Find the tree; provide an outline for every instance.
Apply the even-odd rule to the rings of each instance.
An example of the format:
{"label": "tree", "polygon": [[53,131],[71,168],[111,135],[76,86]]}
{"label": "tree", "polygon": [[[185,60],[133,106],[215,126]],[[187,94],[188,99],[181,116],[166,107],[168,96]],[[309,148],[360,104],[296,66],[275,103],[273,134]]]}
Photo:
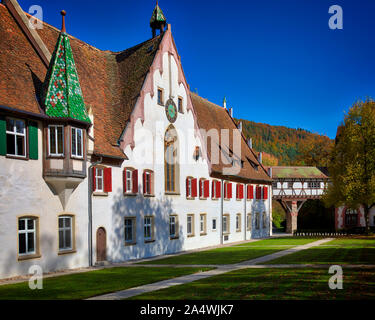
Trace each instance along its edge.
{"label": "tree", "polygon": [[318,135],[312,136],[311,134],[299,147],[299,153],[296,158],[295,165],[304,165],[322,167],[327,167],[328,163],[329,156],[331,152],[333,145],[333,141],[326,136]]}
{"label": "tree", "polygon": [[369,233],[369,214],[370,210],[375,204],[375,103],[372,99],[364,102],[360,101],[353,105],[344,119],[343,124],[339,127],[338,132],[328,168],[331,180],[326,193],[324,196],[324,201],[327,206],[334,205],[337,207],[344,205],[354,209],[362,206],[364,210],[366,225],[366,232]]}

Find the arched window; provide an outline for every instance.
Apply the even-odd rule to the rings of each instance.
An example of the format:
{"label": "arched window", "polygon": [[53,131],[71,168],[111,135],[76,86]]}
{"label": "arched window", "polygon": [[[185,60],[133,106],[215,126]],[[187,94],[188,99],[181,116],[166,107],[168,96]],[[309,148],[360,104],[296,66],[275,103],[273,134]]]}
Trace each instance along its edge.
{"label": "arched window", "polygon": [[179,173],[178,158],[178,138],[176,129],[171,125],[167,130],[165,134],[164,144],[165,148],[164,152],[165,162],[165,192],[178,192]]}

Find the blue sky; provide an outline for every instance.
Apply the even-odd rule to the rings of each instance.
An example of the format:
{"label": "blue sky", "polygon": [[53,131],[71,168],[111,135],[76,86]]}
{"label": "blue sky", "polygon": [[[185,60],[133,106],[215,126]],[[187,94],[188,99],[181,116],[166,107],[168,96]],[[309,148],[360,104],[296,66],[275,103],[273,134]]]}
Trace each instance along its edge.
{"label": "blue sky", "polygon": [[[334,138],[338,124],[342,121],[344,114],[356,100],[375,96],[375,1],[303,0],[270,0],[266,1],[242,0],[160,0],[159,4],[172,28],[173,33],[188,83],[193,91],[197,90],[200,95],[220,105],[225,95],[229,106],[234,107],[234,117],[275,125],[281,125],[293,128],[302,128]],[[90,0],[18,0],[25,12],[34,4],[42,6],[45,21],[59,28],[61,24],[60,10],[64,8],[67,12],[67,32],[99,49],[120,51],[151,38],[149,20],[156,0],[108,0],[104,1]],[[327,26],[330,15],[327,11],[331,5],[340,5],[343,10],[343,30],[332,30]]]}

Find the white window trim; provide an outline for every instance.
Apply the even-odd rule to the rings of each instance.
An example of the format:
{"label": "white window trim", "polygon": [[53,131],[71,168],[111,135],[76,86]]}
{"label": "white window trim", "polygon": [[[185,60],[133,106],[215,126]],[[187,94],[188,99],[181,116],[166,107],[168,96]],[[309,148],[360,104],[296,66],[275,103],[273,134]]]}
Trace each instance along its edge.
{"label": "white window trim", "polygon": [[[200,214],[200,234],[203,235],[207,233],[207,215],[205,214]],[[202,223],[203,225],[203,231],[202,228]],[[203,217],[203,221],[202,219]]]}
{"label": "white window trim", "polygon": [[[125,244],[134,244],[136,243],[135,234],[136,222],[136,218],[134,217],[125,217],[124,222],[124,230]],[[126,224],[127,219],[131,221],[131,231],[132,235],[131,236],[131,240],[127,240],[126,237],[126,231],[129,227],[130,226]]]}
{"label": "white window trim", "polygon": [[[177,221],[177,216],[175,215],[171,215],[169,221],[169,234],[170,238],[176,238],[178,237],[178,233],[177,226],[178,226]],[[174,234],[171,234],[171,225],[174,225]],[[172,224],[172,219],[174,220]]]}
{"label": "white window trim", "polygon": [[[134,170],[129,168],[124,169],[126,170],[126,193],[133,193],[133,174]],[[128,184],[129,182],[130,187],[129,189]],[[129,173],[129,178],[128,175],[128,171]]]}
{"label": "white window trim", "polygon": [[[60,252],[65,251],[69,251],[73,250],[73,221],[74,221],[72,216],[59,216],[58,219],[59,221],[61,217],[65,221],[66,217],[67,218],[70,219],[70,227],[65,227],[65,222],[63,227],[58,226],[59,238],[59,250]],[[65,232],[66,230],[70,230],[70,240],[71,246],[69,247],[60,248],[60,231],[63,231],[63,235],[64,239],[65,240]],[[64,240],[64,245],[65,243],[66,242]]]}
{"label": "white window trim", "polygon": [[[191,236],[190,237],[195,235],[194,230],[194,215],[192,214],[188,214],[187,217],[187,236]],[[189,230],[189,223],[190,225],[190,233]],[[189,221],[189,217],[190,219],[190,224]]]}
{"label": "white window trim", "polygon": [[[153,239],[153,217],[151,216],[145,216],[144,219],[144,239],[146,242],[154,240]],[[146,236],[146,228],[150,227],[150,236]],[[149,222],[146,223],[146,219],[149,219]]]}
{"label": "white window trim", "polygon": [[[54,157],[63,157],[64,155],[64,126],[62,125],[48,125],[48,155]],[[51,153],[51,143],[50,134],[51,128],[54,128],[56,138],[55,141],[55,147],[56,153]],[[58,139],[57,128],[60,127],[62,128],[62,149],[63,147],[62,153],[58,153]]]}
{"label": "white window trim", "polygon": [[[26,158],[27,155],[26,150],[27,141],[26,128],[26,121],[20,119],[7,117],[6,119],[6,123],[8,120],[19,121],[20,121],[24,123],[24,131],[25,132],[21,133],[16,132],[16,128],[14,124],[13,129],[13,131],[8,131],[6,128],[6,135],[9,134],[14,135],[15,147],[15,152],[18,153],[17,146],[17,142],[16,140],[17,136],[21,136],[24,137],[24,155],[10,154],[7,153],[7,156],[23,158]],[[7,128],[7,123],[6,126]]]}
{"label": "white window trim", "polygon": [[[217,218],[213,218],[212,221],[212,231],[217,231]],[[213,222],[214,220],[215,222],[215,227],[214,229]]]}
{"label": "white window trim", "polygon": [[[98,167],[96,167],[95,178],[95,186],[96,192],[104,192],[104,168]],[[101,182],[102,188],[100,189],[98,188],[99,184],[98,183],[99,178],[101,179],[102,183]],[[101,176],[98,175],[98,170],[101,170]]]}
{"label": "white window trim", "polygon": [[[72,139],[71,144],[71,157],[82,159],[83,159],[83,129],[78,128],[74,127],[72,127],[71,130],[71,135]],[[80,131],[81,133],[81,145],[80,152],[81,150],[81,155],[82,156],[78,155],[78,136],[77,132]],[[75,135],[76,153],[77,154],[73,154],[73,131],[74,129],[76,131]]]}
{"label": "white window trim", "polygon": [[194,178],[189,177],[187,178],[188,182],[188,186],[187,195],[188,198],[192,198],[192,179]]}
{"label": "white window trim", "polygon": [[[19,218],[18,221],[18,225],[20,220],[24,220],[25,222],[25,229],[23,230],[18,230],[18,234],[25,234],[25,245],[26,251],[25,253],[21,253],[19,252],[20,250],[18,248],[18,255],[21,256],[35,255],[37,251],[37,242],[36,244],[37,239],[36,235],[37,231],[37,218],[34,218],[27,217],[23,218]],[[32,251],[28,251],[28,236],[26,236],[30,233],[33,233],[34,237],[34,250]],[[33,229],[28,229],[28,225],[27,225],[29,220],[32,220],[33,222]],[[19,235],[18,238],[19,240]]]}
{"label": "white window trim", "polygon": [[[145,194],[148,195],[152,195],[152,172],[148,171],[145,171],[145,177],[146,175],[145,184],[146,182],[145,191],[146,191]],[[147,179],[151,180],[150,181],[150,183],[147,183]],[[150,190],[146,190],[149,188],[150,188]]]}

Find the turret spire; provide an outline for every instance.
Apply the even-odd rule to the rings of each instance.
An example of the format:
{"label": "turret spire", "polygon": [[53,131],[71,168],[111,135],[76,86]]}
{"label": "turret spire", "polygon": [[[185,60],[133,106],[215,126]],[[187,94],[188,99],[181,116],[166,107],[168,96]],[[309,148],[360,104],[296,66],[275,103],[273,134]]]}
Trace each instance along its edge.
{"label": "turret spire", "polygon": [[61,32],[58,38],[56,46],[50,62],[46,77],[43,84],[42,101],[45,108],[46,115],[55,118],[63,118],[79,120],[90,123],[90,122],[84,102],[83,97],[75,64],[69,38],[66,33],[65,24],[66,11],[61,11],[62,19],[62,25]]}
{"label": "turret spire", "polygon": [[163,13],[158,4],[158,1],[157,1],[150,20],[150,26],[152,29],[152,33],[153,39],[156,35],[156,30],[160,30],[160,33],[163,33],[166,23],[166,19]]}

